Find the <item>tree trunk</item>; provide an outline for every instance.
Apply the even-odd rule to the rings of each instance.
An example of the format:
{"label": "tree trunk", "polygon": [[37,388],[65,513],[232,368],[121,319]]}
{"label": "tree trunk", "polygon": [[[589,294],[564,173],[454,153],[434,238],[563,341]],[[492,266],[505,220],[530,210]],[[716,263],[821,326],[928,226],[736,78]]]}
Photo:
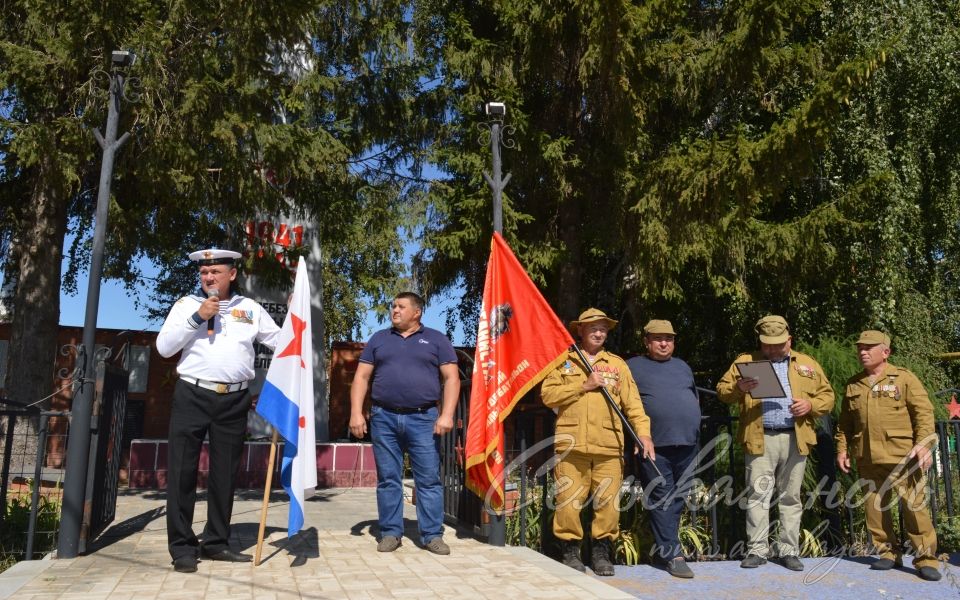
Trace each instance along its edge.
{"label": "tree trunk", "polygon": [[560,205],[560,239],[564,248],[564,258],[560,266],[558,285],[559,292],[557,305],[561,319],[567,321],[577,318],[580,312],[587,307],[580,304],[583,302],[582,277],[582,217],[579,196],[571,191]]}
{"label": "tree trunk", "polygon": [[61,276],[62,251],[67,225],[68,204],[66,191],[60,183],[64,178],[51,158],[41,160],[28,204],[23,210],[19,235],[18,260],[18,279],[13,304],[13,316],[7,366],[6,391],[12,400],[24,403],[35,402],[53,392],[54,370],[57,349],[60,311],[59,297]]}

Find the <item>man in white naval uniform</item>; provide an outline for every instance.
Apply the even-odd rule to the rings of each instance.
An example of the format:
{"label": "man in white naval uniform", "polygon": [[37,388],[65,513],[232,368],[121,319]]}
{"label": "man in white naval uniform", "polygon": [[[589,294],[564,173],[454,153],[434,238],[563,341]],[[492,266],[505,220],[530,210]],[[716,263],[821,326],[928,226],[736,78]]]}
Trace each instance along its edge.
{"label": "man in white naval uniform", "polygon": [[[249,562],[252,556],[232,551],[228,544],[236,474],[242,452],[248,411],[252,402],[248,387],[254,376],[255,342],[275,349],[279,329],[266,310],[253,300],[232,293],[237,273],[234,260],[241,257],[238,252],[213,249],[190,253],[190,259],[198,262],[200,282],[204,296],[185,296],[175,303],[159,333],[156,342],[159,355],[169,357],[180,352],[169,430],[166,520],[169,550],[176,572],[195,572],[199,555],[208,559],[235,562]],[[197,470],[203,441],[208,434],[209,440],[208,512],[201,545],[192,527],[196,497]]]}

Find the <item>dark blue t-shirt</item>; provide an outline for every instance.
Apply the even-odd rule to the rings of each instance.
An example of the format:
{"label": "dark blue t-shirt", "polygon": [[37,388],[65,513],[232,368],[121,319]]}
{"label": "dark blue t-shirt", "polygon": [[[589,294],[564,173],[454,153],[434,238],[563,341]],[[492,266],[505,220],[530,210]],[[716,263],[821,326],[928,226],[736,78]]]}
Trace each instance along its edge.
{"label": "dark blue t-shirt", "polygon": [[440,365],[458,362],[455,350],[447,337],[439,331],[422,326],[419,330],[405,338],[392,327],[375,333],[362,351],[359,361],[373,365],[371,398],[375,403],[396,408],[418,408],[441,400]]}
{"label": "dark blue t-shirt", "polygon": [[651,421],[651,436],[655,446],[694,445],[698,442],[701,414],[697,392],[692,371],[685,361],[674,357],[662,362],[651,359],[647,356],[639,356],[626,361],[639,390],[645,411]]}

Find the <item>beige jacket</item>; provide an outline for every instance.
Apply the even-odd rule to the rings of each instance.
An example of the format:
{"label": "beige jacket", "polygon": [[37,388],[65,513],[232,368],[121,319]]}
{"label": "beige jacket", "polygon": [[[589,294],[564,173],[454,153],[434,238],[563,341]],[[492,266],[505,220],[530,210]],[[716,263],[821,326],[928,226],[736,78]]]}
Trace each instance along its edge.
{"label": "beige jacket", "polygon": [[859,463],[895,464],[905,457],[916,444],[923,442],[931,449],[936,441],[934,434],[934,413],[925,388],[916,376],[908,370],[888,363],[872,386],[866,373],[862,372],[848,380],[839,418],[838,430],[835,437],[837,454],[846,452]]}
{"label": "beige jacket", "polygon": [[[589,375],[575,352],[569,352],[566,360],[546,377],[541,388],[541,396],[545,405],[557,411],[555,451],[560,452],[570,450],[585,453],[608,456],[621,456],[624,449],[624,433],[621,421],[614,410],[610,407],[599,389],[587,392],[581,388]],[[607,383],[606,389],[630,422],[638,436],[650,436],[650,421],[644,410],[637,387],[626,364],[619,356],[601,350],[593,364],[593,370],[602,374]]]}
{"label": "beige jacket", "polygon": [[[788,379],[793,397],[806,398],[811,402],[812,407],[810,412],[802,417],[794,419],[798,450],[801,455],[807,455],[816,442],[815,422],[817,418],[832,411],[836,398],[829,381],[820,365],[812,357],[791,349],[789,361]],[[716,386],[718,398],[728,404],[738,404],[740,409],[738,439],[747,454],[762,455],[764,451],[764,443],[762,409],[762,401],[740,391],[736,384],[740,374],[735,366],[739,362],[765,360],[763,354],[759,352],[740,354]]]}

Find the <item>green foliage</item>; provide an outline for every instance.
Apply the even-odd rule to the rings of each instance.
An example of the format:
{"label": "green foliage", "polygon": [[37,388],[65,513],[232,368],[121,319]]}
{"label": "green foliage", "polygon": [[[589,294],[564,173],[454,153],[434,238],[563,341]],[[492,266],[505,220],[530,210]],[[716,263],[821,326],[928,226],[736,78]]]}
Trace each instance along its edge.
{"label": "green foliage", "polygon": [[642,549],[642,544],[636,531],[632,529],[628,530],[622,530],[614,545],[615,550],[614,554],[617,563],[627,565],[635,565],[641,563],[643,554]]}
{"label": "green foliage", "polygon": [[[59,290],[76,293],[78,275],[89,265],[101,156],[90,130],[102,127],[107,115],[109,55],[113,49],[131,49],[138,57],[128,71],[118,131],[132,133],[129,142],[118,151],[109,206],[104,278],[122,280],[138,308],[160,318],[174,299],[196,288],[196,270],[184,257],[189,251],[213,245],[244,248],[248,241],[243,225],[249,219],[316,224],[302,245],[288,248],[290,258],[317,251],[324,262],[323,300],[328,337],[348,338],[357,332],[370,306],[378,306],[405,284],[401,227],[412,227],[411,212],[421,193],[419,150],[425,124],[418,116],[429,66],[411,51],[409,3],[390,0],[371,4],[349,0],[321,0],[284,4],[223,0],[206,3],[160,2],[153,0],[90,2],[86,0],[25,2],[5,2],[0,25],[0,268],[5,280],[17,283],[13,313],[32,314],[28,322],[15,319],[9,372],[24,372],[53,353],[55,327],[39,328],[35,322],[57,323]],[[244,268],[281,289],[292,284],[288,273],[269,261],[256,259],[257,246]],[[41,397],[48,378],[37,373],[7,389],[17,397]],[[142,258],[160,267],[156,278],[139,270]],[[270,242],[265,252],[272,257],[278,247]],[[60,272],[65,239],[66,269]]]}
{"label": "green foliage", "polygon": [[678,534],[683,550],[685,556],[697,557],[702,557],[710,553],[711,549],[711,536],[710,532],[704,523],[695,523],[690,513],[686,512],[681,515],[681,520]]}
{"label": "green foliage", "polygon": [[[521,511],[525,512],[526,525],[524,533],[527,547],[543,549],[542,529],[544,521],[549,525],[552,520],[553,511],[544,508],[542,488],[535,486],[527,490],[527,497],[525,501],[520,500],[518,493],[516,507],[512,512],[508,512],[505,525],[506,529],[505,538],[508,545],[519,546],[521,541]],[[508,510],[510,501],[508,490]]]}
{"label": "green foliage", "polygon": [[838,415],[845,392],[847,380],[863,370],[857,356],[855,342],[856,336],[840,339],[824,336],[818,339],[816,344],[802,343],[797,344],[797,350],[810,355],[823,367],[824,371],[831,383],[835,395],[834,418]]}
{"label": "green foliage", "polygon": [[960,518],[954,516],[953,518],[940,520],[937,524],[937,543],[938,551],[944,553],[951,553],[960,552]]}
{"label": "green foliage", "polygon": [[960,41],[956,2],[749,1],[736,3],[611,2],[579,0],[546,7],[536,2],[429,2],[417,4],[415,20],[420,47],[434,58],[440,83],[432,90],[437,126],[430,156],[444,177],[430,188],[418,274],[427,290],[465,289],[458,317],[472,323],[480,293],[490,231],[489,193],[480,174],[489,167],[489,138],[477,137],[483,101],[505,100],[516,146],[503,149],[504,170],[513,173],[504,201],[504,231],[515,252],[563,319],[593,304],[622,319],[607,345],[627,353],[640,349],[639,328],[649,317],[670,318],[680,330],[679,353],[701,371],[718,374],[737,351],[757,345],[751,325],[765,312],[786,315],[796,340],[814,344],[822,336],[845,338],[866,327],[881,327],[894,335],[897,359],[937,390],[952,376],[931,360],[931,354],[960,346],[955,265],[960,204],[957,182],[959,152],[952,122],[957,109]]}
{"label": "green foliage", "polygon": [[621,501],[620,526],[620,535],[614,543],[614,555],[618,562],[627,565],[641,564],[650,560],[649,554],[653,540],[649,525],[649,517],[646,511],[642,509],[639,486],[635,485],[631,490],[631,494]]}
{"label": "green foliage", "polygon": [[[8,496],[3,507],[3,528],[0,534],[0,573],[17,562],[26,559],[26,535],[28,531],[31,500],[30,493],[18,494],[8,490]],[[60,501],[40,494],[38,504],[37,517],[33,550],[37,558],[55,549],[60,517]]]}

